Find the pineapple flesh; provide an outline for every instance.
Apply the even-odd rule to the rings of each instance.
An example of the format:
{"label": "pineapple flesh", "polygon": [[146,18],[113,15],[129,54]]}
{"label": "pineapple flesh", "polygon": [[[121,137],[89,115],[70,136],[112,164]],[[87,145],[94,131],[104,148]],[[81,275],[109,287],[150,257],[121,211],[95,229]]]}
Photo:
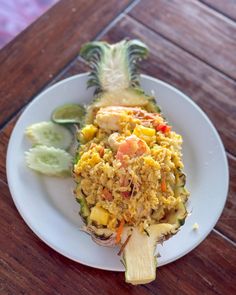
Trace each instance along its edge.
{"label": "pineapple flesh", "polygon": [[124,250],[123,259],[124,264],[126,268],[125,278],[127,283],[130,283],[134,285],[141,284],[147,284],[156,279],[156,271],[157,261],[155,255],[155,251],[157,243],[163,241],[166,235],[171,235],[175,234],[177,230],[175,226],[167,223],[158,224],[152,225],[148,228],[146,234],[141,233],[137,228],[126,227],[122,236],[123,244],[130,234],[131,235],[128,243]]}

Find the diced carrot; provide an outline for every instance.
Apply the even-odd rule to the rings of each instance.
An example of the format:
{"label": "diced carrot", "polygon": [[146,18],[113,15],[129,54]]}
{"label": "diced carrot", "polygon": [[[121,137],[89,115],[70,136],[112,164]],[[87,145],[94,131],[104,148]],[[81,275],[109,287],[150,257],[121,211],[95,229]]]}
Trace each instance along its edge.
{"label": "diced carrot", "polygon": [[125,221],[123,217],[122,220],[121,219],[120,224],[117,230],[116,240],[116,244],[118,244],[120,242],[122,233],[124,228]]}
{"label": "diced carrot", "polygon": [[121,193],[124,198],[130,198],[131,194],[129,191],[125,191],[127,192],[123,192]]}
{"label": "diced carrot", "polygon": [[104,188],[102,192],[102,196],[105,200],[112,201],[113,199],[113,197],[110,191],[106,188]]}
{"label": "diced carrot", "polygon": [[101,158],[104,156],[104,147],[101,147],[99,151],[99,154]]}
{"label": "diced carrot", "polygon": [[161,181],[161,188],[162,192],[166,192],[167,190],[166,181],[166,177],[167,176],[163,175]]}

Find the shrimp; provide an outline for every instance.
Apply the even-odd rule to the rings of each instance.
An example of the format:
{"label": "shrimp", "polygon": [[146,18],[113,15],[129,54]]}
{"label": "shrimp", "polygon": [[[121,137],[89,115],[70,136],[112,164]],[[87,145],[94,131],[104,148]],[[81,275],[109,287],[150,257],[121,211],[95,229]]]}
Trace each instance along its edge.
{"label": "shrimp", "polygon": [[116,132],[112,133],[108,138],[108,143],[113,151],[117,151],[118,148],[120,144],[118,140],[120,136],[120,134]]}
{"label": "shrimp", "polygon": [[115,158],[122,162],[123,165],[124,163],[124,156],[126,155],[130,157],[130,158],[143,155],[145,153],[150,153],[150,150],[146,143],[135,135],[130,135],[132,136],[127,137],[124,141],[119,144],[118,150]]}
{"label": "shrimp", "polygon": [[112,106],[110,107],[101,108],[98,112],[96,116],[96,121],[99,127],[106,130],[116,131],[120,131],[121,130],[120,121],[122,114],[124,114],[127,108],[125,108],[117,106],[115,107]]}
{"label": "shrimp", "polygon": [[136,108],[132,107],[112,106],[108,106],[110,107],[105,107],[100,109],[97,113],[96,117],[96,121],[99,127],[106,130],[115,131],[121,131],[121,123],[123,118],[129,119],[136,118],[134,119],[139,119],[142,124],[146,126],[148,126],[152,124],[152,123],[156,121],[160,121],[161,116],[160,118],[159,114],[152,113],[148,113],[148,112],[137,107]]}

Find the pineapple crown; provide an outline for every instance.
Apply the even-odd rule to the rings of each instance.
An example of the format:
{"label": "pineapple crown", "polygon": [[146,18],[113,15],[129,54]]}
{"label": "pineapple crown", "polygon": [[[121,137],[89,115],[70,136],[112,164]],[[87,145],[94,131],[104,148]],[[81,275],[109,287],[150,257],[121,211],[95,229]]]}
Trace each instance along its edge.
{"label": "pineapple crown", "polygon": [[139,75],[137,62],[148,56],[148,49],[146,45],[139,40],[133,39],[135,40],[123,40],[115,44],[110,44],[106,42],[95,41],[84,44],[80,51],[80,55],[90,64],[91,71],[88,82],[88,87],[95,86],[95,93],[104,92],[109,92],[126,89],[130,87],[134,88],[139,87]]}

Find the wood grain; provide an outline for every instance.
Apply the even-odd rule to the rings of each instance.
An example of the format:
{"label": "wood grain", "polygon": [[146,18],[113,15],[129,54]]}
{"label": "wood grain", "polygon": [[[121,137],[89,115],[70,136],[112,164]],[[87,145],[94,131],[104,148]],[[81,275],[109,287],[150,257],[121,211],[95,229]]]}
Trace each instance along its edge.
{"label": "wood grain", "polygon": [[79,57],[79,58],[74,59],[62,72],[57,75],[53,81],[52,80],[48,86],[52,85],[59,81],[80,73],[84,73],[89,71],[90,70],[88,65]]}
{"label": "wood grain", "polygon": [[126,37],[129,31],[129,38],[140,38],[150,47],[150,55],[147,61],[143,62],[141,68],[143,72],[165,81],[176,87],[188,95],[204,110],[215,125],[222,138],[227,150],[236,156],[236,146],[234,141],[235,137],[236,123],[236,101],[235,97],[236,89],[236,82],[233,81],[181,49],[159,35],[129,17],[125,17],[102,38],[111,42],[115,42]]}
{"label": "wood grain", "polygon": [[229,192],[225,208],[219,221],[216,226],[217,231],[218,230],[226,236],[236,243],[236,190],[236,158],[231,156],[232,155],[228,155],[228,158],[230,177]]}
{"label": "wood grain", "polygon": [[72,295],[83,294],[98,295],[98,290],[102,290],[100,294],[134,294],[138,295],[157,294],[206,294],[223,294],[227,288],[227,294],[234,294],[236,288],[233,282],[235,277],[234,268],[236,261],[236,251],[233,246],[217,234],[213,233],[196,249],[181,259],[166,266],[161,267],[158,271],[156,281],[146,286],[142,286],[134,287],[124,283],[124,273],[109,272],[90,268],[74,262],[62,256],[54,251],[38,239],[25,224],[17,212],[15,208],[6,185],[0,181],[1,198],[0,209],[1,214],[0,225],[0,237],[1,241],[0,256],[0,274],[1,294],[32,294],[36,295],[43,294],[48,294],[52,295],[57,294],[68,294]]}
{"label": "wood grain", "polygon": [[[216,68],[233,78],[236,78],[236,61],[235,57],[236,47],[236,24],[228,19],[223,17],[205,5],[195,0],[174,0],[170,1],[162,0],[151,0],[147,1],[141,1],[129,14],[153,30],[159,33],[179,46]],[[221,1],[222,4],[228,1]]]}
{"label": "wood grain", "polygon": [[0,180],[1,180],[6,183],[7,183],[6,168],[6,163],[7,149],[11,133],[18,118],[18,116],[15,116],[0,132]]}
{"label": "wood grain", "polygon": [[215,9],[220,13],[222,13],[227,16],[234,20],[236,20],[236,1],[234,0],[225,0],[227,1],[219,0],[199,0],[202,2],[208,5],[212,8]]}
{"label": "wood grain", "polygon": [[61,0],[38,20],[0,51],[0,103],[1,107],[0,118],[0,126],[5,123],[8,119],[26,103],[56,75],[61,70],[77,55],[81,44],[92,39],[115,17],[132,1],[128,0],[122,0],[118,1],[114,0],[108,1],[102,0],[98,1],[92,0],[89,1],[85,0]]}

